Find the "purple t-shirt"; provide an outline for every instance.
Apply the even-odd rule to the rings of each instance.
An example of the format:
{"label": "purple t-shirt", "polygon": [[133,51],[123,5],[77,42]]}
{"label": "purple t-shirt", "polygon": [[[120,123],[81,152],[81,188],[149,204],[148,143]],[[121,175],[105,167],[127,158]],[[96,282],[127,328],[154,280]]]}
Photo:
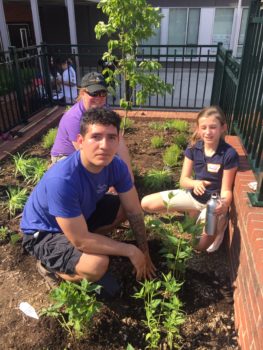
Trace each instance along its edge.
{"label": "purple t-shirt", "polygon": [[60,121],[56,138],[53,146],[51,150],[51,155],[54,156],[66,155],[67,156],[73,153],[75,149],[72,143],[73,141],[75,142],[78,135],[80,131],[80,122],[83,115],[86,111],[82,100],[73,105],[70,110],[67,111],[63,116]]}

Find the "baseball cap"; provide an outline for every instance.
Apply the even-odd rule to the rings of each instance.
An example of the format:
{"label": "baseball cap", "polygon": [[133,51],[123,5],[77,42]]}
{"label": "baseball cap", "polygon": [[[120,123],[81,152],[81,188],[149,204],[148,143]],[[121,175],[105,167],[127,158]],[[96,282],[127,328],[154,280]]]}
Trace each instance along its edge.
{"label": "baseball cap", "polygon": [[92,72],[83,76],[82,80],[81,81],[81,88],[87,88],[88,91],[92,93],[98,91],[107,91],[107,88],[105,80],[102,74],[96,72]]}

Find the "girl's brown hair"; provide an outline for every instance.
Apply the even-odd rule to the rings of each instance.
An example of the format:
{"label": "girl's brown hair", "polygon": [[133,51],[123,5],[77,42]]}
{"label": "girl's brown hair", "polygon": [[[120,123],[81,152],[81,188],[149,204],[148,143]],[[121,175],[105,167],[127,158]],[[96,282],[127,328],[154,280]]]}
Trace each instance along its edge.
{"label": "girl's brown hair", "polygon": [[[190,145],[193,146],[199,139],[200,141],[200,136],[199,136],[197,128],[199,124],[199,119],[203,117],[207,117],[214,116],[219,121],[222,126],[226,124],[226,120],[225,115],[221,108],[218,106],[208,106],[210,107],[206,107],[199,112],[197,116],[196,123],[196,129],[192,136],[190,141]],[[220,137],[224,138],[225,134],[221,134],[223,135]]]}

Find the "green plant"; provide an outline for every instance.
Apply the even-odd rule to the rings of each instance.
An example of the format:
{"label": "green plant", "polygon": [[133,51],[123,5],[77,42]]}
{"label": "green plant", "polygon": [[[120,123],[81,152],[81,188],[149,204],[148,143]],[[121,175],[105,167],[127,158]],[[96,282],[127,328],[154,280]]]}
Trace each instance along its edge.
{"label": "green plant", "polygon": [[88,281],[83,279],[80,284],[72,283],[68,281],[62,282],[59,287],[52,290],[50,296],[55,303],[48,308],[42,310],[41,314],[57,318],[63,328],[73,337],[80,338],[91,324],[94,316],[99,310],[102,304],[96,300],[95,292],[99,290],[101,287]]}
{"label": "green plant", "polygon": [[10,236],[10,240],[13,245],[15,245],[21,238],[20,234],[16,233],[12,233]]}
{"label": "green plant", "polygon": [[131,118],[126,118],[126,121],[124,117],[121,121],[120,128],[121,130],[126,131],[129,129],[133,129],[132,128],[134,124],[133,120],[129,119]]}
{"label": "green plant", "polygon": [[174,137],[174,143],[180,147],[181,149],[185,149],[188,143],[188,141],[187,137],[183,134],[179,134]]}
{"label": "green plant", "polygon": [[9,211],[9,213],[11,217],[15,215],[18,210],[22,210],[24,206],[27,199],[27,189],[25,188],[21,189],[16,187],[9,187],[9,188],[7,192],[8,198],[7,207]]}
{"label": "green plant", "polygon": [[7,239],[8,235],[8,227],[4,226],[1,226],[0,229],[0,241],[3,241]]}
{"label": "green plant", "polygon": [[134,297],[137,299],[143,299],[145,308],[146,318],[143,322],[147,327],[149,331],[145,338],[149,345],[145,348],[152,349],[159,349],[159,342],[161,338],[161,332],[165,332],[168,345],[170,349],[172,349],[177,346],[176,339],[179,338],[179,327],[185,320],[182,310],[182,304],[178,298],[177,294],[183,284],[177,282],[170,272],[167,275],[163,274],[163,280],[147,280],[141,283],[142,286],[139,292],[135,293]]}
{"label": "green plant", "polygon": [[162,136],[153,136],[151,139],[151,143],[152,147],[156,148],[160,148],[164,146],[164,140]]}
{"label": "green plant", "polygon": [[163,190],[172,185],[172,177],[169,171],[165,170],[149,170],[145,175],[143,179],[143,183],[144,185],[147,189],[156,190]]}
{"label": "green plant", "polygon": [[181,120],[172,120],[165,122],[164,126],[166,128],[164,129],[175,130],[182,132],[187,132],[189,128],[189,124],[185,121]]}
{"label": "green plant", "polygon": [[137,48],[138,44],[152,36],[155,32],[155,28],[159,27],[162,16],[158,8],[154,8],[148,4],[146,0],[101,0],[98,5],[104,14],[108,16],[108,23],[100,21],[95,27],[96,38],[100,40],[102,36],[107,35],[113,38],[108,40],[108,51],[104,53],[102,58],[112,66],[114,64],[115,69],[105,68],[102,74],[107,74],[106,82],[111,86],[115,86],[120,85],[121,79],[125,88],[120,100],[120,107],[125,108],[124,126],[127,118],[128,110],[132,108],[132,104],[139,105],[144,104],[149,96],[157,93],[163,95],[167,91],[171,92],[172,85],[164,83],[156,72],[161,68],[161,64],[155,60],[137,60]]}
{"label": "green plant", "polygon": [[149,123],[149,128],[155,130],[161,131],[165,130],[165,124],[162,122],[153,122]]}
{"label": "green plant", "polygon": [[177,165],[178,165],[179,159],[181,155],[182,151],[179,146],[174,144],[167,148],[163,155],[163,161],[165,165],[172,168],[173,167]]}
{"label": "green plant", "polygon": [[30,158],[26,158],[23,153],[21,156],[19,153],[15,155],[14,154],[13,158],[15,165],[15,177],[19,174],[21,174],[25,180],[29,183],[34,184],[38,183],[41,178],[47,169],[48,165],[48,163],[46,160],[34,157]]}
{"label": "green plant", "polygon": [[42,144],[45,149],[49,149],[53,146],[57,133],[58,128],[51,128],[44,136],[42,142]]}

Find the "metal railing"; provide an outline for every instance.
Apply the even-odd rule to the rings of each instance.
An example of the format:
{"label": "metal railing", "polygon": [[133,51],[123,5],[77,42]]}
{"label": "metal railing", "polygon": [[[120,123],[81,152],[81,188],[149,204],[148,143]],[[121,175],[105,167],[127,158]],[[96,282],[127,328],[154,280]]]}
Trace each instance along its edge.
{"label": "metal railing", "polygon": [[242,60],[240,65],[232,56],[231,51],[226,51],[219,45],[217,56],[215,78],[212,96],[211,103],[220,105],[226,113],[228,125],[230,132],[235,132],[241,139],[248,155],[248,159],[257,179],[257,189],[256,193],[248,193],[252,206],[263,206],[263,96],[263,16],[263,8],[260,0],[252,0],[250,9]]}
{"label": "metal railing", "polygon": [[[57,58],[71,58],[76,73],[78,85],[82,76],[91,71],[102,71],[102,55],[106,50],[106,46],[96,45],[43,45],[19,49],[13,47],[7,52],[0,52],[0,133],[5,133],[21,123],[25,123],[29,117],[48,105],[55,104],[65,105],[66,103],[63,97],[63,87],[60,92],[54,82],[55,78],[52,69]],[[153,59],[161,63],[161,69],[153,73],[161,77],[166,83],[172,84],[174,88],[171,94],[150,96],[145,105],[139,108],[180,109],[189,109],[194,110],[199,109],[210,103],[217,50],[217,46],[204,46],[154,45],[143,45],[138,47],[137,54],[137,61]],[[124,90],[124,83],[120,78],[120,83],[116,90],[116,96],[109,96],[107,103],[111,106],[117,107]],[[72,98],[71,104],[75,103]]]}

